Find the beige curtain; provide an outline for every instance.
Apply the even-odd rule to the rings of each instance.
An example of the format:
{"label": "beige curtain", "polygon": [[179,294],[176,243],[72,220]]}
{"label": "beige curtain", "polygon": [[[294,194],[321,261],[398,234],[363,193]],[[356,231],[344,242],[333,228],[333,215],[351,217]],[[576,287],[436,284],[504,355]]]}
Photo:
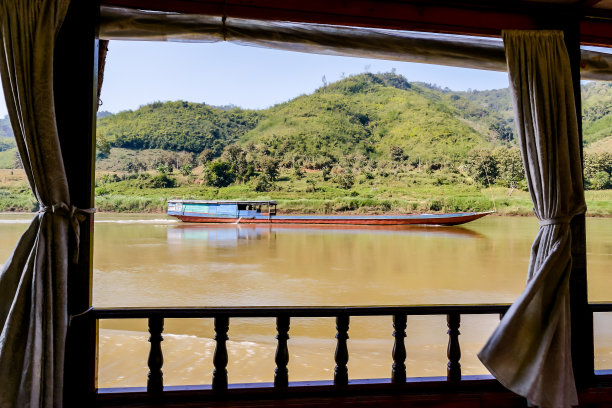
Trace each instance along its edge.
{"label": "beige curtain", "polygon": [[30,185],[42,209],[35,217],[0,274],[0,407],[61,407],[64,354],[67,320],[66,292],[68,253],[68,235],[75,224],[78,211],[70,206],[69,192],[62,159],[55,121],[53,87],[53,60],[55,39],[68,7],[69,0],[0,0],[0,71],[7,107],[17,144]]}
{"label": "beige curtain", "polygon": [[569,279],[572,263],[570,221],[574,215],[585,213],[586,208],[584,198],[578,129],[569,59],[561,31],[508,31],[503,33],[511,88],[522,156],[535,214],[539,220],[540,228],[532,247],[526,288],[510,309],[479,355],[482,362],[501,383],[511,390],[526,397],[531,405],[543,407],[568,407],[578,404],[571,358]]}

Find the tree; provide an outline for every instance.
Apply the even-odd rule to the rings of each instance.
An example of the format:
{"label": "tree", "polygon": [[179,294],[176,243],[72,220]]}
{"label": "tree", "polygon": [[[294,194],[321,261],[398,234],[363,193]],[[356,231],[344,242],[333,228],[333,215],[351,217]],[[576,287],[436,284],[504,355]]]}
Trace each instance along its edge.
{"label": "tree", "polygon": [[270,181],[276,181],[279,171],[279,164],[278,160],[268,156],[264,156],[264,157],[260,159],[259,166],[261,171],[263,175],[267,176]]}
{"label": "tree", "polygon": [[184,176],[188,176],[192,174],[192,168],[191,164],[185,164],[179,169],[180,173]]}
{"label": "tree", "polygon": [[110,144],[103,133],[96,132],[96,159],[103,159],[109,157],[111,149]]}
{"label": "tree", "polygon": [[247,158],[247,152],[238,145],[237,144],[227,145],[221,156],[221,159],[229,163],[236,180],[242,182],[248,181],[254,172],[254,167],[249,165]]}
{"label": "tree", "polygon": [[23,169],[23,165],[19,151],[16,148],[15,150],[15,154],[13,164],[13,168],[16,169]]}
{"label": "tree", "polygon": [[225,187],[229,185],[234,181],[235,177],[231,170],[231,166],[228,162],[218,159],[217,160],[210,162],[205,169],[204,174],[204,180],[207,185],[215,187]]}
{"label": "tree", "polygon": [[354,177],[352,171],[349,169],[345,171],[337,173],[335,177],[334,178],[334,182],[341,188],[349,190],[354,184]]}
{"label": "tree", "polygon": [[255,184],[254,187],[255,191],[260,192],[266,192],[270,191],[274,189],[274,183],[270,180],[268,176],[264,174],[260,174],[255,180]]}
{"label": "tree", "polygon": [[612,154],[607,152],[600,153],[586,153],[584,159],[584,169],[585,177],[588,179],[595,177],[598,173],[603,172],[607,173],[608,175],[612,175]]}
{"label": "tree", "polygon": [[214,154],[212,150],[207,148],[201,151],[198,156],[197,161],[199,164],[204,165],[208,164],[214,158]]}
{"label": "tree", "polygon": [[475,148],[468,153],[467,162],[468,172],[475,181],[484,186],[488,186],[494,183],[498,175],[497,163],[491,151],[484,148]]}
{"label": "tree", "polygon": [[524,169],[520,151],[517,147],[508,148],[504,147],[499,147],[492,152],[496,162],[498,171],[498,180],[503,180],[510,188],[516,188],[521,181],[525,179]]}
{"label": "tree", "polygon": [[612,179],[608,173],[604,171],[600,171],[592,177],[589,181],[591,187],[596,190],[600,190],[609,189],[612,185]]}
{"label": "tree", "polygon": [[405,160],[404,150],[400,147],[395,145],[390,147],[389,152],[391,160],[398,162]]}

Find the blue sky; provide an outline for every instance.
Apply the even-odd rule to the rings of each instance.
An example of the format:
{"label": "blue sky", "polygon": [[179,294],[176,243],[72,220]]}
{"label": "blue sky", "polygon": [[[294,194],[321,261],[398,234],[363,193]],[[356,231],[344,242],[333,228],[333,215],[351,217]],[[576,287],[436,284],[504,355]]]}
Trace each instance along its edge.
{"label": "blue sky", "polygon": [[[182,100],[218,105],[232,104],[245,108],[265,108],[305,93],[310,93],[322,85],[323,75],[329,83],[342,77],[364,72],[388,72],[395,68],[396,72],[403,75],[410,81],[423,81],[456,90],[479,89],[495,89],[509,86],[506,73],[401,62],[319,55],[282,51],[223,43],[206,44],[200,43],[110,41],[102,96],[103,106],[99,109],[114,112],[137,109],[140,105],[155,101]],[[0,108],[0,116],[7,114],[3,99]]]}

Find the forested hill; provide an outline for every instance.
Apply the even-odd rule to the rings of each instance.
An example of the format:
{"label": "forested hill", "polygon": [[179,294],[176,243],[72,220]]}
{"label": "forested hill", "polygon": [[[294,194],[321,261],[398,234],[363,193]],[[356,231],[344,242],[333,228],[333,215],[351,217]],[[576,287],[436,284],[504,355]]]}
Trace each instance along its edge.
{"label": "forested hill", "polygon": [[[582,121],[585,147],[597,150],[598,146],[608,145],[612,147],[612,82],[588,82],[582,85],[582,100],[583,116]],[[452,92],[452,94],[468,99],[490,110],[497,112],[501,117],[512,120],[513,114],[513,110],[510,92],[508,88],[495,90],[460,92]],[[612,148],[607,150],[612,152]]]}
{"label": "forested hill", "polygon": [[253,111],[237,109],[228,110],[190,102],[170,102],[149,104],[138,109],[100,118],[98,124],[99,140],[111,146],[135,149],[152,148],[199,153],[207,149],[214,156],[220,155],[224,147],[235,142],[266,150],[282,162],[295,162],[296,158],[307,167],[318,167],[323,162],[334,162],[347,155],[360,155],[373,160],[387,155],[391,147],[400,147],[408,160],[444,163],[461,161],[470,150],[476,147],[486,147],[512,141],[511,120],[461,95],[448,93],[419,84],[410,83],[401,76],[389,73],[381,74],[366,73],[350,77],[323,87],[309,95],[304,95],[265,110]]}
{"label": "forested hill", "polygon": [[234,142],[248,131],[254,128],[261,115],[257,112],[237,109],[226,110],[192,102],[176,101],[178,102],[157,102],[143,106],[135,111],[126,111],[113,115],[106,115],[98,118],[98,138],[103,144],[106,140],[112,146],[133,149],[159,149],[197,153],[209,148],[219,155],[226,145]]}

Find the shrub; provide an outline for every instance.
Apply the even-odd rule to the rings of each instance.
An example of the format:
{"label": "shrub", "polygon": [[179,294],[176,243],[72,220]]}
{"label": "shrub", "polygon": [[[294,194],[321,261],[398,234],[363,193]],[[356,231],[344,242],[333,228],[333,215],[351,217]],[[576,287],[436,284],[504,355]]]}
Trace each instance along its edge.
{"label": "shrub", "polygon": [[475,181],[484,186],[495,183],[498,173],[497,161],[490,150],[482,148],[477,148],[472,150],[468,153],[467,162],[466,164],[470,175]]}
{"label": "shrub", "polygon": [[351,189],[354,184],[354,177],[352,173],[353,172],[347,171],[346,172],[337,174],[334,178],[334,182],[341,188],[346,189]]}
{"label": "shrub", "polygon": [[234,180],[234,175],[231,171],[231,167],[229,163],[221,160],[215,160],[207,165],[204,174],[204,180],[207,185],[215,187],[225,187],[231,184]]}
{"label": "shrub", "polygon": [[275,187],[273,182],[264,174],[258,176],[255,180],[254,186],[254,190],[258,192],[265,192],[272,191]]}
{"label": "shrub", "polygon": [[174,187],[176,181],[174,178],[170,177],[166,174],[162,173],[155,176],[151,179],[151,186],[154,188],[169,188]]}
{"label": "shrub", "polygon": [[609,174],[603,171],[601,171],[596,174],[590,179],[590,185],[593,189],[597,190],[601,190],[608,189],[612,187],[612,180]]}

